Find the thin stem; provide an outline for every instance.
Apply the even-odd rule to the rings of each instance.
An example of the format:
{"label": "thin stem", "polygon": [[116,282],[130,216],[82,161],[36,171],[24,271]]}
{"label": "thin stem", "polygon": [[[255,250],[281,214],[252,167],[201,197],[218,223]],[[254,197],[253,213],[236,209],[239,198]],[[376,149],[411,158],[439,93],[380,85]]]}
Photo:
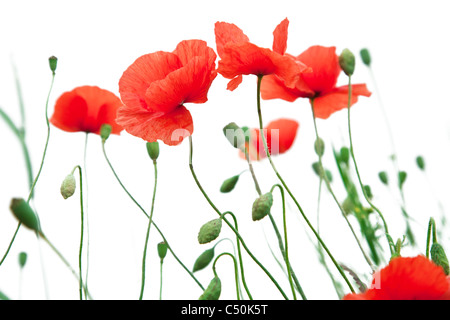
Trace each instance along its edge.
{"label": "thin stem", "polygon": [[141,290],[139,300],[142,300],[144,291],[145,283],[145,279],[146,259],[147,249],[148,245],[148,241],[150,233],[150,228],[152,224],[153,218],[152,220],[154,210],[154,206],[156,193],[157,181],[157,161],[153,159],[154,173],[154,188],[153,192],[151,209],[147,231],[142,262],[142,275]]}
{"label": "thin stem", "polygon": [[263,130],[263,124],[261,111],[260,92],[261,87],[262,75],[259,75],[257,85],[257,109],[261,136],[266,153],[268,159],[275,173],[282,184],[296,205],[300,212],[303,218],[309,227],[325,250],[340,274],[344,279],[353,294],[355,292],[350,282],[344,272],[342,268],[337,262],[324,242],[312,225],[295,197],[292,193],[279,173],[276,168],[271,158],[270,152],[269,152]]}
{"label": "thin stem", "polygon": [[88,187],[87,162],[87,156],[88,142],[89,132],[86,132],[84,146],[83,162],[84,176],[85,183],[84,183],[86,191],[85,194],[85,199],[84,203],[85,207],[86,225],[87,236],[86,245],[86,274],[85,279],[86,285],[87,287],[89,272],[89,255],[90,243],[89,239],[90,239],[89,225],[88,204],[88,194],[89,196]]}
{"label": "thin stem", "polygon": [[363,184],[361,178],[356,160],[354,153],[354,149],[353,144],[351,128],[351,115],[350,117],[351,101],[352,91],[351,76],[348,76],[349,82],[348,86],[349,90],[348,97],[348,107],[347,105],[348,113],[348,128],[350,148],[350,152],[358,179],[360,185],[364,196],[366,200],[372,208],[377,212],[383,223],[385,231],[386,238],[389,246],[391,255],[394,253],[393,249],[389,240],[390,238],[388,227],[383,215],[377,207],[373,205],[373,204],[367,195]]}
{"label": "thin stem", "polygon": [[160,264],[160,286],[159,299],[162,300],[162,294],[163,278],[163,259],[161,259]]}
{"label": "thin stem", "polygon": [[227,219],[223,217],[222,213],[218,209],[211,200],[201,185],[195,173],[192,162],[193,151],[192,142],[192,136],[189,136],[189,144],[190,148],[189,159],[189,164],[190,170],[195,181],[199,189],[207,201],[217,214],[223,218],[223,219],[236,235],[241,242],[244,248],[250,256],[266,274],[272,281],[286,300],[288,300],[288,298],[282,289],[265,267],[260,263],[248,248],[245,243],[238,231],[233,227]]}
{"label": "thin stem", "polygon": [[[113,174],[120,185],[125,192],[144,214],[148,218],[150,217],[143,208],[135,199],[127,189],[122,182],[118,176],[111,163],[106,153],[104,140],[102,143],[102,150],[105,158]],[[175,253],[171,247],[169,243],[162,232],[157,225],[153,219],[152,224],[157,230],[163,239],[167,246],[169,250],[177,261],[198,285],[203,292],[205,290],[203,286],[193,274],[182,262]]]}
{"label": "thin stem", "polygon": [[[364,258],[373,272],[375,272],[375,268],[373,264],[368,256],[365,252],[352,226],[347,217],[347,215],[341,205],[334,192],[332,188],[329,180],[326,174],[325,174],[322,157],[322,155],[319,151],[318,156],[320,169],[320,174],[324,176],[320,178],[325,182],[327,188],[340,210],[356,241],[359,248],[362,253]],[[314,107],[314,100],[313,97],[310,101],[313,119],[314,129],[315,129],[316,141],[320,138],[318,131],[317,124]]]}
{"label": "thin stem", "polygon": [[216,268],[216,264],[218,260],[221,256],[227,255],[231,257],[233,260],[235,272],[235,280],[236,288],[237,300],[241,300],[240,297],[239,290],[238,271],[237,263],[235,257],[231,254],[227,252],[223,252],[225,253],[222,253],[214,260],[213,265],[213,271],[215,276],[217,277]]}

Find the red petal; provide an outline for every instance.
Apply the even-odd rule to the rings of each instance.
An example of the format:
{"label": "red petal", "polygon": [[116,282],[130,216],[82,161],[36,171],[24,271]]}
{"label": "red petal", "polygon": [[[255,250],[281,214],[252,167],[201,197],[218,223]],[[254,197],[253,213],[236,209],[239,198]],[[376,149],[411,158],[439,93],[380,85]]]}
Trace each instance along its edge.
{"label": "red petal", "polygon": [[245,35],[241,29],[236,26],[236,25],[224,22],[216,22],[215,25],[215,30],[214,28],[217,50],[217,52],[220,57],[222,57],[223,51],[224,46],[228,44],[248,42],[249,38]]}
{"label": "red petal", "polygon": [[[333,113],[348,107],[348,86],[341,86],[343,87],[336,88],[331,92],[322,96],[316,97],[314,100],[314,109],[316,118],[326,119],[333,114]],[[356,84],[352,86],[352,90],[351,105],[355,104],[358,100],[359,95],[370,97],[371,93],[367,88],[365,84]]]}
{"label": "red petal", "polygon": [[284,55],[286,51],[287,46],[288,30],[289,20],[286,18],[276,27],[273,33],[274,38],[273,45],[273,51],[278,53],[282,55]]}
{"label": "red petal", "polygon": [[205,57],[209,67],[214,70],[215,66],[215,61],[217,56],[212,48],[208,47],[205,41],[201,40],[186,40],[180,42],[177,46],[173,53],[178,56],[182,64],[183,65],[187,65],[193,58],[198,56]]}
{"label": "red petal", "polygon": [[285,86],[283,81],[278,77],[274,75],[269,75],[263,77],[261,84],[261,98],[266,100],[273,99],[282,99],[291,102],[295,101],[297,98],[306,96],[303,92],[295,88],[289,88]]}
{"label": "red petal", "polygon": [[192,134],[193,132],[193,121],[190,113],[184,106],[180,106],[170,113],[165,114],[160,112],[154,113],[138,107],[133,107],[123,106],[118,112],[116,121],[124,127],[127,132],[144,140],[150,142],[154,142],[157,140],[161,140],[166,144],[172,146],[180,144],[184,138]]}

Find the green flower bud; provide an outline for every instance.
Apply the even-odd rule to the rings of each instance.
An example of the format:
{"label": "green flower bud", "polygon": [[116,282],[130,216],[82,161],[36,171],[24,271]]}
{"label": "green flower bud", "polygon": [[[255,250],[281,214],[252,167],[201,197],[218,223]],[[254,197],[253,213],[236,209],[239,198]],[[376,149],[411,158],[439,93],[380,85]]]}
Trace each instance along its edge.
{"label": "green flower bud", "polygon": [[222,225],[222,221],[219,217],[218,219],[214,219],[204,224],[200,229],[198,236],[198,241],[201,245],[202,244],[208,243],[216,239],[219,235],[221,230]]}
{"label": "green flower bud", "polygon": [[61,185],[60,192],[64,199],[66,199],[70,197],[74,194],[76,187],[76,182],[75,178],[73,174],[70,174],[66,176]]}
{"label": "green flower bud", "polygon": [[373,198],[373,195],[371,189],[369,185],[365,185],[364,187],[364,191],[368,198],[371,199]]}
{"label": "green flower bud", "polygon": [[322,176],[322,168],[319,162],[315,162],[312,164],[312,168],[313,170],[319,177]]}
{"label": "green flower bud", "polygon": [[211,262],[214,257],[214,247],[211,248],[206,250],[196,259],[196,260],[194,264],[192,272],[195,272],[203,269]]}
{"label": "green flower bud", "polygon": [[345,163],[348,163],[349,161],[350,153],[349,148],[345,147],[341,147],[340,152],[340,160]]}
{"label": "green flower bud", "polygon": [[100,129],[100,135],[102,139],[103,142],[105,142],[109,137],[112,131],[112,126],[109,124],[106,123],[102,125]]}
{"label": "green flower bud", "polygon": [[225,180],[221,186],[220,191],[220,192],[225,193],[231,192],[233,190],[239,179],[239,175],[236,175],[232,177]]}
{"label": "green flower bud", "polygon": [[363,62],[366,66],[370,66],[371,62],[371,57],[369,52],[368,49],[364,48],[360,50],[360,55]]}
{"label": "green flower bud", "polygon": [[38,219],[34,211],[24,199],[20,198],[15,198],[11,200],[10,209],[14,215],[23,225],[32,230],[39,232],[40,228]]}
{"label": "green flower bud", "polygon": [[240,128],[236,123],[232,122],[231,122],[223,128],[223,132],[225,136],[234,148],[242,149],[245,144],[246,138],[245,130]]}
{"label": "green flower bud", "polygon": [[157,244],[157,249],[158,255],[162,261],[164,259],[167,253],[168,247],[168,246],[164,241]]}
{"label": "green flower bud", "polygon": [[354,210],[354,204],[351,198],[350,197],[346,197],[341,206],[343,206],[342,207],[344,211],[347,215],[353,212]]}
{"label": "green flower bud", "polygon": [[23,268],[25,266],[27,259],[27,253],[25,252],[20,252],[18,258],[20,267]]}
{"label": "green flower bud", "polygon": [[272,193],[268,192],[268,193],[262,195],[254,201],[252,208],[252,217],[253,221],[257,221],[263,219],[268,213],[269,215],[273,202],[273,198]]}
{"label": "green flower bud", "polygon": [[432,244],[430,252],[431,254],[431,260],[437,265],[442,267],[443,268],[446,275],[449,275],[450,273],[449,261],[448,261],[447,257],[443,248],[439,243],[436,242]]}
{"label": "green flower bud", "polygon": [[416,163],[418,167],[422,170],[425,170],[425,161],[423,157],[422,156],[418,156],[416,159]]}
{"label": "green flower bud", "polygon": [[405,181],[407,177],[407,173],[404,171],[400,171],[398,174],[399,186],[400,190],[402,188]]}
{"label": "green flower bud", "polygon": [[147,142],[146,146],[147,148],[148,153],[151,159],[155,162],[159,155],[159,145],[158,141],[154,141],[156,142]]}
{"label": "green flower bud", "polygon": [[314,144],[314,149],[317,155],[322,156],[323,156],[324,152],[325,145],[323,140],[319,137],[320,138],[317,138]]}
{"label": "green flower bud", "polygon": [[339,63],[341,68],[344,72],[346,75],[350,76],[353,74],[355,67],[355,58],[352,52],[348,49],[344,49],[339,57]]}
{"label": "green flower bud", "polygon": [[331,182],[332,182],[333,179],[332,174],[330,170],[326,169],[325,171],[325,175],[328,181]]}
{"label": "green flower bud", "polygon": [[57,67],[57,58],[55,56],[51,56],[49,59],[49,65],[52,72],[54,74]]}
{"label": "green flower bud", "polygon": [[208,286],[205,290],[203,294],[199,297],[199,300],[218,300],[220,296],[221,292],[221,282],[220,280],[216,275],[211,281]]}
{"label": "green flower bud", "polygon": [[383,184],[388,185],[388,177],[386,172],[384,171],[382,171],[378,173],[379,178]]}

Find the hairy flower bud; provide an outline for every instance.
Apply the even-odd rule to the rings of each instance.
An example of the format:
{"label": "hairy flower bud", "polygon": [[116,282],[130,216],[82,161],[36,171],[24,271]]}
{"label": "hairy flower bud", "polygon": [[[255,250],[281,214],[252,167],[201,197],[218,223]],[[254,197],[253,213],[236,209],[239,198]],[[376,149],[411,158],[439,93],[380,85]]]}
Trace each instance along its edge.
{"label": "hairy flower bud", "polygon": [[159,155],[159,145],[158,141],[154,141],[156,142],[147,142],[146,147],[147,147],[147,151],[149,155],[150,158],[155,162]]}
{"label": "hairy flower bud", "polygon": [[214,257],[215,252],[214,251],[214,247],[211,248],[206,250],[205,250],[196,260],[194,264],[192,272],[195,272],[203,269],[211,262]]}
{"label": "hairy flower bud", "polygon": [[20,198],[13,198],[10,205],[10,209],[14,215],[23,225],[32,230],[39,232],[40,228],[38,218],[34,211],[24,199]]}
{"label": "hairy flower bud", "polygon": [[360,50],[360,55],[363,62],[366,66],[370,66],[371,62],[371,57],[369,52],[368,49],[364,48]]}
{"label": "hairy flower bud", "polygon": [[252,217],[253,221],[257,221],[263,219],[268,213],[269,215],[273,202],[273,198],[272,193],[267,193],[262,195],[254,201],[252,208]]}
{"label": "hairy flower bud", "polygon": [[162,261],[164,259],[167,253],[168,247],[168,246],[165,242],[161,242],[157,244],[157,249],[158,255]]}
{"label": "hairy flower bud", "polygon": [[200,229],[198,236],[198,241],[201,245],[202,244],[208,243],[216,239],[219,235],[221,230],[222,225],[222,221],[219,217],[218,219],[214,219],[204,224]]}
{"label": "hairy flower bud", "polygon": [[341,68],[344,72],[345,74],[349,76],[353,75],[353,74],[355,67],[355,58],[352,52],[348,49],[344,49],[339,57],[339,63]]}
{"label": "hairy flower bud", "polygon": [[51,56],[49,59],[49,65],[52,72],[54,74],[56,70],[57,66],[57,58],[55,56]]}
{"label": "hairy flower bud", "polygon": [[225,180],[222,184],[220,190],[220,192],[225,193],[231,192],[233,190],[239,179],[239,175],[236,175],[232,177]]}
{"label": "hairy flower bud", "polygon": [[323,156],[324,152],[325,144],[323,140],[320,137],[316,139],[314,145],[314,149],[317,155],[319,156]]}
{"label": "hairy flower bud", "polygon": [[103,142],[105,142],[109,137],[112,131],[112,126],[109,124],[106,123],[102,125],[100,129],[100,135],[102,139]]}
{"label": "hairy flower bud", "polygon": [[66,176],[61,185],[60,192],[64,199],[66,199],[70,197],[74,194],[76,187],[76,181],[74,176],[72,175],[74,174],[70,174]]}
{"label": "hairy flower bud", "polygon": [[220,280],[216,275],[211,281],[208,286],[205,290],[203,294],[199,297],[199,300],[218,300],[220,296],[221,292],[221,282]]}

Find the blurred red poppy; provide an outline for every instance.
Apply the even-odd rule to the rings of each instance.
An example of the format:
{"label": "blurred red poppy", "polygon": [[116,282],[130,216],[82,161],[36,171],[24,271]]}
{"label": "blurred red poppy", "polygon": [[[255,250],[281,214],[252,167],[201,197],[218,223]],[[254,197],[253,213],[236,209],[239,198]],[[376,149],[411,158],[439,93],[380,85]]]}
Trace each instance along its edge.
{"label": "blurred red poppy", "polygon": [[[264,99],[281,99],[292,102],[299,98],[305,98],[314,99],[314,113],[317,118],[326,119],[333,113],[348,107],[348,93],[349,89],[347,85],[336,87],[337,81],[341,71],[339,63],[339,58],[336,54],[336,47],[312,46],[295,58],[296,61],[303,63],[311,68],[312,72],[302,73],[300,77],[293,88],[286,85],[283,79],[274,75],[263,77],[261,85],[261,97]],[[358,101],[358,96],[364,96],[368,97],[372,94],[367,88],[365,84],[352,84],[351,106]]]}
{"label": "blurred red poppy", "polygon": [[257,76],[274,74],[283,80],[286,86],[290,87],[294,86],[301,72],[308,69],[303,63],[296,61],[291,57],[283,54],[286,48],[287,36],[287,29],[289,21],[285,18],[276,28],[274,32],[274,41],[273,50],[257,46],[249,41],[249,39],[237,25],[224,22],[216,22],[215,27],[215,32],[217,52],[221,59],[218,63],[218,72],[224,77],[231,80],[228,84],[227,89],[232,91],[237,88],[242,81],[242,76],[252,74]]}
{"label": "blurred red poppy", "polygon": [[449,288],[449,281],[442,267],[438,266],[424,256],[420,255],[415,257],[400,257],[394,258],[390,261],[389,265],[374,274],[371,288],[360,294],[347,294],[343,300],[448,300],[450,297]]}
{"label": "blurred red poppy", "polygon": [[100,134],[100,127],[104,124],[112,125],[112,134],[119,134],[124,129],[115,122],[117,109],[122,106],[122,102],[116,95],[109,91],[95,86],[81,86],[75,88],[71,91],[63,93],[57,100],[54,108],[54,112],[49,121],[55,126],[62,130],[70,132],[83,132]]}
{"label": "blurred red poppy", "polygon": [[215,64],[216,56],[215,52],[203,40],[187,40],[179,43],[173,52],[167,52],[159,51],[141,56],[125,70],[119,82],[119,90],[124,106],[119,108],[116,121],[129,133],[150,142],[161,140],[168,145],[178,145],[186,137],[193,133],[193,122],[190,112],[185,108],[184,103],[205,103],[207,99],[207,94],[212,82],[217,75]]}
{"label": "blurred red poppy", "polygon": [[[296,137],[299,126],[298,122],[294,120],[281,118],[270,122],[263,130],[269,152],[271,156],[286,153],[291,147]],[[250,160],[261,160],[267,157],[259,129],[251,129],[248,134],[249,138],[248,149]],[[241,150],[240,157],[246,159],[244,154]]]}

